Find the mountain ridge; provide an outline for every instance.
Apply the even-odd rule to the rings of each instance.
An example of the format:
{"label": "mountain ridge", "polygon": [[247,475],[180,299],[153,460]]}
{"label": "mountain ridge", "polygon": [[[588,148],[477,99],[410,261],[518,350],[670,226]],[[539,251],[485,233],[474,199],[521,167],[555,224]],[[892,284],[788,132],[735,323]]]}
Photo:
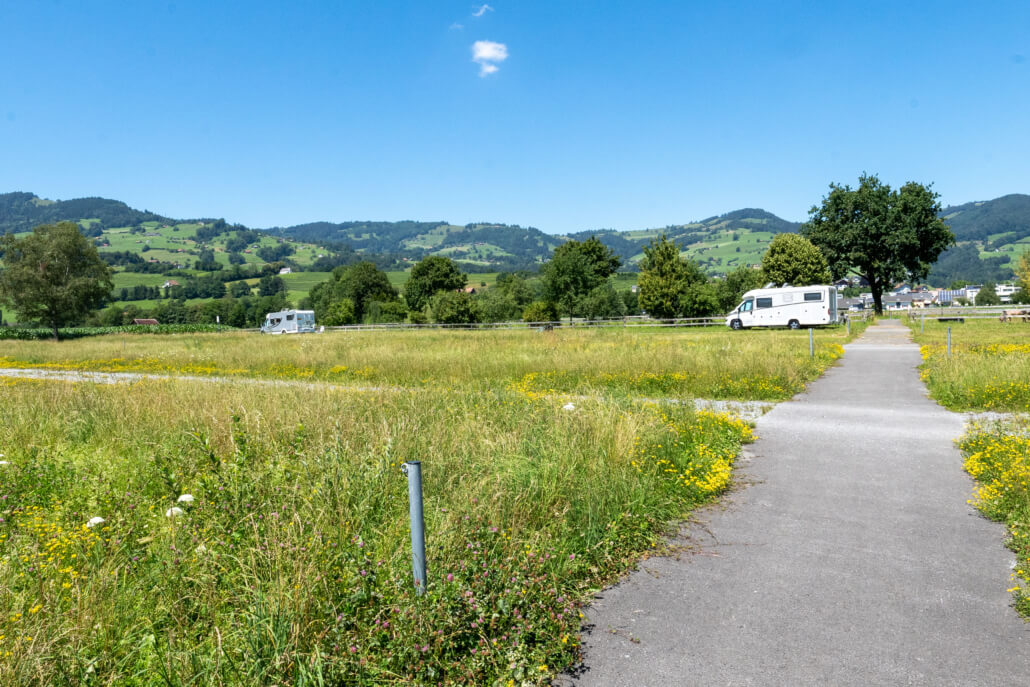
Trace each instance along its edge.
{"label": "mountain ridge", "polygon": [[[444,255],[475,269],[530,269],[545,262],[555,247],[567,239],[584,240],[594,235],[613,250],[630,270],[642,259],[644,246],[662,234],[678,244],[682,253],[713,274],[724,273],[741,266],[757,263],[769,242],[778,233],[799,231],[802,224],[783,219],[761,208],[748,207],[690,222],[637,230],[601,229],[550,235],[534,227],[485,222],[454,225],[444,220],[312,222],[253,230],[279,238],[315,244],[409,263],[430,255]],[[937,276],[947,278],[942,272],[964,271],[996,279],[1023,250],[1030,249],[1030,194],[1010,194],[988,201],[974,201],[944,208],[941,214],[957,236],[958,245],[943,255]],[[25,191],[0,194],[0,233],[27,231],[39,224],[66,220],[78,222],[87,235],[98,236],[107,228],[142,226],[143,222],[178,223],[186,222],[215,223],[233,230],[250,230],[213,219],[178,220],[146,210],[137,210],[120,201],[99,197],[52,201]]]}

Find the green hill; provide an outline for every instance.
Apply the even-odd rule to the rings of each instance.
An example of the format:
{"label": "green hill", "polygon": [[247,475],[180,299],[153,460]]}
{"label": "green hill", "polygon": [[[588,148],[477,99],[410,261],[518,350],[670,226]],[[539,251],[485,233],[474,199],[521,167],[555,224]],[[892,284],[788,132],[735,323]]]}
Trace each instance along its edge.
{"label": "green hill", "polygon": [[691,223],[638,231],[618,232],[610,230],[572,234],[570,238],[581,240],[594,235],[624,259],[624,264],[633,267],[643,258],[643,248],[652,240],[664,234],[680,246],[681,254],[696,261],[709,273],[722,274],[741,266],[758,264],[774,234],[799,231],[800,224],[787,221],[761,209],[747,208]]}
{"label": "green hill", "polygon": [[[47,200],[28,192],[0,194],[0,233],[27,231],[39,224],[65,220],[76,221],[118,271],[117,288],[155,287],[153,277],[140,282],[139,275],[185,276],[189,279],[216,272],[222,280],[257,279],[256,270],[289,267],[295,272],[327,273],[335,266],[366,258],[389,270],[401,271],[427,255],[445,255],[457,261],[466,271],[487,274],[515,270],[536,270],[562,241],[596,236],[622,258],[625,269],[634,270],[643,256],[643,247],[663,233],[680,246],[682,254],[700,263],[710,274],[722,274],[740,266],[758,264],[771,239],[778,233],[799,231],[800,225],[760,209],[746,208],[697,221],[656,228],[626,231],[602,229],[559,236],[546,234],[535,228],[487,222],[453,225],[446,221],[380,221],[318,222],[259,230],[214,219],[173,219],[106,198],[85,198],[62,201]],[[931,283],[944,285],[956,279],[975,281],[1008,279],[1019,255],[1030,248],[1030,195],[1014,194],[993,200],[948,207],[941,213],[955,233],[959,244],[945,253],[931,273]]]}
{"label": "green hill", "polygon": [[979,283],[1006,280],[1012,278],[1012,270],[1023,252],[1030,250],[1030,195],[1012,194],[989,201],[978,201],[944,208],[942,216],[955,234],[957,245],[945,252],[931,271],[930,282],[944,287],[956,279]]}

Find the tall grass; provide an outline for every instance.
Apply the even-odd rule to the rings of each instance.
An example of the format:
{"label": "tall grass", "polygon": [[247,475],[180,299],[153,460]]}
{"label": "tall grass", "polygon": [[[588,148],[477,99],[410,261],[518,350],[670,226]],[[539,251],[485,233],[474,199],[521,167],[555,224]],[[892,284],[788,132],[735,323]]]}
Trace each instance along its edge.
{"label": "tall grass", "polygon": [[[542,684],[577,657],[581,602],[659,541],[667,522],[727,488],[733,458],[751,431],[726,417],[624,401],[580,401],[574,409],[516,391],[440,394],[432,390],[350,392],[332,388],[260,387],[160,380],[115,386],[0,379],[0,505],[0,684]],[[425,597],[413,594],[408,546],[406,483],[398,468],[408,458],[424,462],[429,583]],[[277,342],[276,346],[325,345],[309,339]]]}
{"label": "tall grass", "polygon": [[493,389],[503,385],[538,394],[548,390],[569,393],[615,392],[630,395],[654,394],[723,399],[753,399],[776,400],[792,397],[841,355],[846,336],[842,328],[818,330],[816,336],[817,357],[809,359],[807,333],[782,330],[733,332],[723,329],[683,330],[610,330],[562,328],[551,332],[513,331],[332,332],[321,335],[274,337],[248,333],[161,337],[100,337],[57,344],[50,342],[5,342],[0,366],[243,376],[299,380],[320,380],[346,384],[444,388],[455,386]]}
{"label": "tall grass", "polygon": [[[970,320],[964,323],[948,323],[926,322],[923,334],[917,321],[910,323],[916,341],[920,344],[923,361],[921,374],[933,398],[946,407],[961,411],[995,411],[1030,412],[1030,326],[1020,323],[1003,323],[991,320]],[[947,352],[947,331],[950,326],[952,334],[951,356]]]}

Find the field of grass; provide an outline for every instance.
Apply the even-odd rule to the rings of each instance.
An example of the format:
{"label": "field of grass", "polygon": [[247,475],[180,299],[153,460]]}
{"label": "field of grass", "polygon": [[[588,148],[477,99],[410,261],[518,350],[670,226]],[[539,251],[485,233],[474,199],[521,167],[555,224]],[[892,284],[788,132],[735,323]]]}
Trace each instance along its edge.
{"label": "field of grass", "polygon": [[724,328],[672,329],[600,329],[563,327],[550,331],[344,331],[297,337],[268,337],[245,332],[189,337],[102,337],[59,343],[6,341],[0,366],[41,367],[59,369],[200,374],[444,389],[456,386],[486,390],[502,387],[528,394],[572,394],[659,395],[689,398],[781,400],[793,396],[841,355],[846,336],[842,327],[816,331],[816,358],[809,358],[807,333],[784,330],[732,332]]}
{"label": "field of grass", "polygon": [[[212,383],[175,379],[112,386],[0,378],[0,543],[0,684],[542,684],[578,660],[581,610],[595,592],[660,544],[670,522],[728,488],[734,458],[752,433],[742,422],[664,401],[694,395],[772,400],[793,394],[840,355],[843,329],[819,331],[817,359],[810,360],[805,333],[589,329],[543,332],[471,331],[353,332],[295,337],[263,337],[251,334],[98,337],[59,343],[6,341],[0,366],[127,370],[336,382],[341,385],[254,385],[244,379]],[[413,593],[405,479],[399,467],[409,459],[423,462],[429,588],[423,597]]]}
{"label": "field of grass", "polygon": [[[933,398],[949,409],[960,411],[993,411],[1030,412],[1030,325],[1019,322],[1003,323],[993,320],[968,320],[964,323],[950,323],[924,322],[925,332],[921,334],[918,319],[911,322],[916,342],[920,344],[923,361],[921,374]],[[948,327],[952,330],[952,352],[949,358],[946,348]]]}

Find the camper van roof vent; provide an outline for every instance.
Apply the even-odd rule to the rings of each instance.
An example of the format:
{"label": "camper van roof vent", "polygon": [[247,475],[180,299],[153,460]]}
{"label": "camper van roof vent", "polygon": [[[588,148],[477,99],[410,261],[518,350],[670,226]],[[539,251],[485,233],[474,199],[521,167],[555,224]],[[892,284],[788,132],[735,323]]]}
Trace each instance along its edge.
{"label": "camper van roof vent", "polygon": [[772,282],[768,282],[770,283],[766,283],[762,288],[764,288],[765,289],[774,287],[776,285]]}
{"label": "camper van roof vent", "polygon": [[788,288],[792,286],[788,283],[783,283],[782,286],[782,288]]}

